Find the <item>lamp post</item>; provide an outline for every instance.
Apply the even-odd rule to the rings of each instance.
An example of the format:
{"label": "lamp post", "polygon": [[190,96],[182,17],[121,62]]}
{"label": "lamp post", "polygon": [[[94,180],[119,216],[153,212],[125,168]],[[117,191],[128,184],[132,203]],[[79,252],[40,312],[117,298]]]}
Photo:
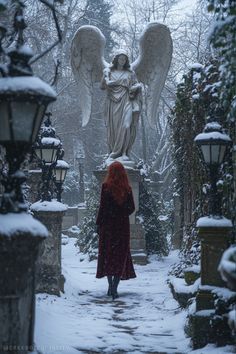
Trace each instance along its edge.
{"label": "lamp post", "polygon": [[[46,119],[42,127],[37,141],[34,146],[34,151],[40,162],[42,170],[42,179],[41,200],[32,204],[30,208],[36,218],[44,224],[50,232],[50,235],[41,247],[41,253],[37,263],[36,272],[36,292],[45,292],[60,296],[60,292],[64,290],[64,285],[65,279],[61,272],[61,244],[62,222],[63,217],[68,207],[61,202],[62,184],[66,176],[67,169],[69,168],[68,164],[62,160],[64,153],[61,141],[56,135],[55,130],[51,123],[51,114],[49,111],[46,115]],[[52,184],[55,183],[57,192],[57,202],[53,197],[53,191]]]}
{"label": "lamp post", "polygon": [[209,215],[216,216],[222,216],[221,205],[221,199],[219,194],[217,190],[217,183],[219,171],[219,168],[223,161],[226,153],[227,148],[231,143],[231,139],[227,134],[223,133],[222,128],[220,124],[216,122],[206,124],[203,133],[196,135],[195,141],[200,151],[202,160],[208,168],[211,183],[209,205]]}
{"label": "lamp post", "polygon": [[58,159],[56,164],[54,168],[53,167],[54,181],[56,187],[57,197],[57,201],[61,202],[61,195],[63,191],[63,190],[62,186],[64,182],[66,177],[67,171],[69,168],[69,167],[68,163],[61,159]]}
{"label": "lamp post", "polygon": [[52,181],[52,177],[53,169],[56,165],[59,154],[61,150],[62,145],[60,139],[56,137],[55,130],[52,126],[50,116],[51,118],[51,111],[45,114],[47,118],[44,123],[44,126],[42,127],[42,131],[37,142],[36,142],[34,147],[35,153],[39,160],[42,168],[42,180],[43,184],[41,194],[41,201],[52,201],[52,194],[50,190],[50,182]]}
{"label": "lamp post", "polygon": [[20,167],[26,156],[30,151],[38,133],[43,117],[49,103],[56,99],[56,94],[50,86],[38,78],[33,76],[29,62],[32,56],[31,50],[23,44],[23,31],[26,27],[23,15],[23,9],[24,5],[22,1],[15,1],[16,12],[14,18],[14,31],[17,35],[15,47],[7,52],[3,49],[2,45],[6,32],[4,28],[0,26],[0,58],[5,60],[0,65],[0,144],[5,148],[5,166],[2,173],[1,182],[4,188],[0,203],[0,267],[2,271],[0,277],[0,312],[1,316],[0,337],[0,352],[9,352],[13,350],[15,354],[26,354],[29,350],[33,350],[35,299],[35,261],[37,257],[40,242],[49,235],[47,229],[30,215],[24,212],[27,209],[22,190],[22,184],[25,180],[25,176]]}
{"label": "lamp post", "polygon": [[225,324],[224,319],[220,320],[215,310],[216,296],[214,292],[218,286],[223,288],[224,284],[218,271],[218,266],[224,250],[228,248],[231,242],[231,236],[232,224],[231,220],[223,217],[221,209],[221,199],[217,190],[217,183],[220,165],[223,163],[227,148],[231,143],[230,137],[224,133],[220,124],[216,122],[207,123],[202,133],[196,136],[195,141],[200,151],[202,160],[208,168],[211,186],[208,215],[200,218],[197,221],[198,234],[201,241],[201,281],[196,298],[196,311],[189,315],[189,322],[191,329],[191,336],[194,349],[202,347],[209,343],[224,343],[230,334],[229,330]]}
{"label": "lamp post", "polygon": [[[0,143],[6,150],[5,158],[8,165],[8,173],[3,178],[2,184],[4,185],[5,191],[2,198],[0,209],[0,213],[15,212],[19,212],[27,209],[25,204],[21,186],[25,179],[23,172],[19,172],[20,167],[37,136],[44,114],[49,103],[55,100],[56,96],[54,90],[47,84],[37,77],[32,76],[32,71],[29,64],[32,54],[31,50],[23,44],[23,31],[26,26],[23,17],[23,4],[20,3],[17,15],[15,18],[14,26],[18,36],[15,48],[5,53],[0,42],[1,53],[8,57],[8,64],[1,66],[1,73],[3,77],[0,80]],[[4,40],[5,31],[1,31],[0,41]]]}

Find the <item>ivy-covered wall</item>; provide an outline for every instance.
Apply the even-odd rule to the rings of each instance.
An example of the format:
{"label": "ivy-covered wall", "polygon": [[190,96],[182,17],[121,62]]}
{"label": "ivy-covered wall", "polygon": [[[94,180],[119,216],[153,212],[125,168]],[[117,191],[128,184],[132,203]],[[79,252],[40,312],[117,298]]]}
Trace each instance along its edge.
{"label": "ivy-covered wall", "polygon": [[[182,239],[181,251],[185,265],[195,264],[199,262],[199,256],[200,249],[195,226],[197,220],[200,216],[207,215],[208,209],[208,195],[210,190],[210,186],[207,168],[202,164],[194,139],[196,135],[202,132],[206,123],[216,121],[222,125],[226,130],[230,130],[230,124],[228,121],[229,106],[223,104],[221,91],[222,85],[219,60],[211,58],[203,64],[194,64],[178,86],[176,102],[170,118],[172,133],[173,156],[175,163],[176,174],[175,193],[178,196],[180,204],[180,223]],[[218,187],[222,194],[224,215],[230,217],[232,210],[232,162],[228,154],[225,162],[221,167],[221,176]]]}

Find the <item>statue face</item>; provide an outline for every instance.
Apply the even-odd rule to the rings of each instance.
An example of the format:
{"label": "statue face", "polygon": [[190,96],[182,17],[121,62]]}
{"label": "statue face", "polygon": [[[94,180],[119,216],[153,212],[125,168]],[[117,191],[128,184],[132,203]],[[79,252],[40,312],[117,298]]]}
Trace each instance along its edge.
{"label": "statue face", "polygon": [[118,64],[123,67],[125,64],[127,60],[127,57],[123,54],[122,54],[118,56]]}

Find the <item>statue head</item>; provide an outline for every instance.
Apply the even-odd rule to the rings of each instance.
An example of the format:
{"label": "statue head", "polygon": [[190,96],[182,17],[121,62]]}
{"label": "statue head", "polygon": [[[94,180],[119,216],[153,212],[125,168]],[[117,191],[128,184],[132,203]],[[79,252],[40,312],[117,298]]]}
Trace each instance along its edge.
{"label": "statue head", "polygon": [[120,55],[121,57],[121,55],[126,57],[126,61],[123,67],[126,70],[130,68],[129,57],[128,58],[128,53],[127,51],[123,49],[120,49],[116,51],[113,58],[112,63],[111,69],[117,69],[118,63],[118,59]]}

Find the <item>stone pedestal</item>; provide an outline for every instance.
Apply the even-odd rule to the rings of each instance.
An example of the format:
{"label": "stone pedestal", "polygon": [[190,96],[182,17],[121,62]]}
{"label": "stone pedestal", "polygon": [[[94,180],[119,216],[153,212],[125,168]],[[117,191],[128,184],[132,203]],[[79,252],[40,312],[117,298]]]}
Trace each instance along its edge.
{"label": "stone pedestal", "polygon": [[[223,253],[229,246],[232,242],[232,238],[231,233],[232,229],[232,225],[231,221],[224,218],[220,219],[204,218],[200,218],[197,223],[197,226],[199,230],[199,236],[201,240],[201,283],[196,298],[196,312],[189,317],[189,325],[191,329],[191,334],[193,346],[194,349],[200,348],[204,346],[208,343],[219,343],[222,338],[222,333],[225,332],[224,337],[228,336],[229,330],[226,322],[221,324],[215,313],[215,308],[214,304],[216,299],[211,292],[216,287],[224,287],[224,284],[217,269]],[[217,328],[221,327],[220,334]]]}
{"label": "stone pedestal", "polygon": [[224,287],[225,285],[218,271],[218,266],[224,251],[229,247],[232,242],[232,237],[231,235],[232,227],[221,227],[199,227],[199,231],[198,233],[201,240],[201,285],[211,285],[220,287]]}
{"label": "stone pedestal", "polygon": [[25,354],[34,349],[34,328],[35,306],[35,262],[37,258],[39,247],[44,238],[48,237],[48,233],[45,227],[31,216],[25,213],[14,214],[10,214],[0,215],[0,267],[1,271],[0,276],[0,353],[4,353]]}
{"label": "stone pedestal", "polygon": [[46,226],[50,233],[49,236],[41,246],[38,261],[36,267],[36,292],[39,293],[45,292],[49,294],[60,296],[60,291],[64,292],[64,285],[65,279],[61,272],[61,244],[62,222],[63,217],[67,208],[64,204],[54,201],[50,202],[39,202],[32,204],[31,209],[35,217],[39,220]]}
{"label": "stone pedestal", "polygon": [[[131,253],[134,263],[143,265],[147,264],[147,258],[146,247],[145,234],[141,224],[136,223],[136,214],[139,209],[139,192],[140,174],[140,170],[129,169],[125,169],[133,192],[135,207],[134,213],[130,215],[130,225],[131,247]],[[93,172],[101,185],[106,175],[107,171],[105,170],[98,170]]]}

